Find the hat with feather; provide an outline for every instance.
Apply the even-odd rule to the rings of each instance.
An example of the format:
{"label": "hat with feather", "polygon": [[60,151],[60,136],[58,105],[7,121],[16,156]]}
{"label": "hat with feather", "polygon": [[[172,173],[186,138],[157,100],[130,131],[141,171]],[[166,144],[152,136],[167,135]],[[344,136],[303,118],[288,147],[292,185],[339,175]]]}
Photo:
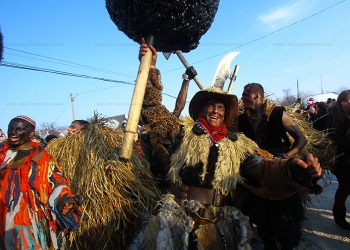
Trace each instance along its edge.
{"label": "hat with feather", "polygon": [[[214,99],[223,103],[225,107],[225,116],[224,123],[227,125],[231,125],[234,123],[238,110],[238,100],[237,96],[230,93],[231,91],[239,69],[238,64],[232,74],[230,68],[231,63],[234,58],[240,53],[238,52],[232,52],[225,56],[220,62],[216,71],[213,82],[208,89],[198,91],[193,97],[190,102],[189,107],[189,113],[191,117],[195,120],[199,115],[204,105],[210,100]],[[230,83],[227,91],[224,91],[223,89],[225,82],[229,77]]]}

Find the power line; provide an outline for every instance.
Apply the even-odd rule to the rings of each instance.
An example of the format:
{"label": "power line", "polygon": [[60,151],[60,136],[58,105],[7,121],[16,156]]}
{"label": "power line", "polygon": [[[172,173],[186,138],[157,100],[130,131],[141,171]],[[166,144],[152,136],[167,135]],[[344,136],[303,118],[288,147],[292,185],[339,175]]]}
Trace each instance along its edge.
{"label": "power line", "polygon": [[[260,37],[240,45],[234,48],[229,50],[203,59],[191,64],[193,65],[197,64],[227,53],[247,45],[263,39],[271,35],[290,27],[311,18],[346,1],[347,0],[343,0],[330,6],[307,17],[288,25],[269,33],[269,34]],[[103,78],[89,76],[59,71],[54,70],[50,70],[17,64],[9,64],[4,62],[0,65],[4,66],[18,68],[33,70],[46,72],[59,74],[72,76],[79,77],[94,79],[98,80],[114,82],[121,83],[130,84],[130,83]],[[113,73],[129,77],[134,77],[132,76],[123,74],[98,68],[85,65],[77,63],[70,62],[65,60],[57,59],[52,57],[44,56],[20,50],[13,49],[8,47],[4,46],[4,48],[11,50],[46,58],[71,64],[85,67],[90,69],[97,70],[105,72]],[[168,73],[174,71],[182,69],[182,67],[162,72],[162,74]],[[167,95],[173,97],[173,96],[166,94]]]}
{"label": "power line", "polygon": [[79,74],[72,73],[63,71],[59,71],[50,69],[40,68],[26,65],[2,61],[1,64],[1,66],[16,68],[24,69],[28,70],[39,71],[44,72],[57,74],[71,76],[85,78],[98,80],[110,82],[127,84],[128,85],[135,85],[134,83],[123,81],[115,80],[104,78],[91,76]]}
{"label": "power line", "polygon": [[[347,0],[343,0],[330,6],[307,17],[288,25],[269,33],[269,34],[260,37],[240,45],[229,50],[203,59],[199,61],[192,63],[194,65],[216,57],[227,53],[247,45],[263,39],[271,35],[290,27],[306,20],[311,18],[336,6],[346,1]],[[105,70],[100,68],[93,67],[77,63],[71,62],[65,60],[57,59],[52,57],[44,56],[20,50],[14,49],[4,46],[4,48],[15,51],[32,55],[58,61],[80,66],[95,70],[112,73],[128,77],[130,77],[134,78],[134,76],[124,74],[112,71]],[[162,74],[182,69],[182,67],[162,72]]]}
{"label": "power line", "polygon": [[63,113],[66,107],[69,100],[69,97],[68,97],[64,107],[60,114],[59,115],[54,122],[56,123],[57,121]]}
{"label": "power line", "polygon": [[[62,65],[76,67],[76,68],[80,68],[84,69],[84,67],[77,66],[64,63],[55,62],[48,60],[37,58],[26,56],[18,55],[6,52],[4,54],[16,56],[24,58],[28,58],[30,59],[42,61],[47,62],[54,63]],[[99,70],[100,71],[104,72],[105,71]]]}
{"label": "power line", "polygon": [[[330,6],[322,10],[307,17],[288,25],[269,33],[268,34],[255,39],[240,45],[234,48],[224,52],[211,56],[196,62],[192,63],[192,65],[197,64],[216,57],[222,55],[247,45],[263,39],[271,35],[290,27],[308,19],[309,19],[323,12],[340,4],[346,1],[347,0],[343,0]],[[180,68],[178,68],[171,70],[163,72],[163,74],[166,73],[182,69],[182,67]]]}
{"label": "power line", "polygon": [[[113,71],[111,71],[99,68],[94,67],[81,64],[67,61],[65,60],[58,59],[51,57],[41,55],[24,51],[20,50],[14,49],[4,46],[4,48],[15,51],[19,52],[36,56],[46,58],[52,60],[58,61],[66,63],[70,63],[67,65],[68,64],[64,64],[64,65],[76,67],[77,66],[72,66],[75,65],[83,67],[94,70],[96,70],[104,72],[111,73],[128,77],[130,77],[134,78],[134,76],[124,74]],[[41,59],[37,59],[35,60],[39,60]],[[34,59],[36,58],[31,58]],[[73,65],[68,65],[71,64]],[[45,61],[44,59],[43,61]]]}
{"label": "power line", "polygon": [[[79,74],[72,73],[63,71],[59,71],[50,69],[40,68],[26,65],[2,61],[0,65],[1,66],[23,69],[49,73],[78,77],[83,78],[98,80],[110,82],[119,83],[129,85],[135,85],[135,83],[117,80],[115,80],[104,78],[91,76]],[[112,86],[114,87],[110,87],[91,91],[88,91],[80,93],[81,94],[92,92],[100,91],[106,89],[117,87],[118,86]],[[171,95],[166,93],[162,92],[163,94],[176,99],[177,97]]]}

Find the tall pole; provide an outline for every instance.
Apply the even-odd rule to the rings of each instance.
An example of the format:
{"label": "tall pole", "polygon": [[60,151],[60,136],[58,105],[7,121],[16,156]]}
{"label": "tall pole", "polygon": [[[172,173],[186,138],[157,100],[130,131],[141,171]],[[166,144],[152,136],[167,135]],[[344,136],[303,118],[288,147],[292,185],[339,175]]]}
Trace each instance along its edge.
{"label": "tall pole", "polygon": [[297,77],[293,75],[293,78],[294,76],[297,80],[297,98],[300,98],[299,88],[298,79]]}
{"label": "tall pole", "polygon": [[300,98],[299,86],[298,81],[298,77],[297,79],[297,97]]}
{"label": "tall pole", "polygon": [[72,114],[73,122],[75,120],[75,116],[74,105],[74,100],[76,96],[77,98],[77,94],[73,97],[72,93],[71,95],[70,93],[71,104],[72,110]]}
{"label": "tall pole", "polygon": [[323,94],[323,88],[322,81],[322,77],[320,73],[321,85],[321,94]]}

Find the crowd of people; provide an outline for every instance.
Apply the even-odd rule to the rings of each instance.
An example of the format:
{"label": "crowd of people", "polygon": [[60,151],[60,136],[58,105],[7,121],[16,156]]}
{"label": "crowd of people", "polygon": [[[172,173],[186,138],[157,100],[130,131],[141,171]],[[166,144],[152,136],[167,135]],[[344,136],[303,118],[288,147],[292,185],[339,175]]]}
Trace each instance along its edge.
{"label": "crowd of people", "polygon": [[[141,114],[142,124],[134,139],[139,156],[147,160],[154,178],[157,182],[162,195],[157,207],[142,230],[143,237],[140,241],[139,249],[250,249],[251,227],[254,223],[266,249],[292,249],[300,244],[301,224],[305,218],[304,202],[308,194],[319,194],[322,190],[317,181],[323,177],[323,170],[317,158],[311,153],[299,154],[308,140],[283,106],[279,106],[265,99],[263,86],[257,82],[245,85],[241,97],[245,112],[238,114],[238,97],[214,86],[197,92],[192,98],[189,105],[189,116],[180,116],[185,105],[189,83],[197,74],[193,67],[185,72],[181,89],[173,113],[162,105],[162,85],[160,71],[156,68],[157,54],[156,48],[149,46],[142,40],[140,48],[140,58],[151,49],[152,59]],[[80,196],[73,193],[67,180],[55,160],[44,148],[58,136],[51,135],[41,138],[35,134],[36,121],[26,116],[21,115],[14,117],[8,124],[7,139],[0,142],[0,241],[1,249],[43,249],[64,247],[66,234],[77,229],[82,221],[83,201]],[[350,226],[346,219],[345,203],[350,191],[350,89],[341,93],[336,100],[315,103],[310,99],[305,111],[305,118],[312,123],[314,128],[321,131],[328,129],[331,140],[336,144],[339,156],[332,171],[339,183],[333,207],[333,215],[336,224],[346,230],[350,230]],[[85,130],[90,123],[85,120],[74,120],[68,128],[68,138]],[[121,129],[125,129],[126,122],[122,122]],[[287,135],[293,138],[292,143]]]}
{"label": "crowd of people", "polygon": [[295,104],[296,110],[296,112],[300,113],[304,118],[307,121],[311,123],[314,128],[320,131],[323,131],[327,129],[327,114],[331,108],[331,106],[335,104],[336,100],[331,98],[329,98],[325,101],[315,102],[313,98],[309,98],[306,104],[306,105],[301,104],[300,98],[296,101],[297,107]]}

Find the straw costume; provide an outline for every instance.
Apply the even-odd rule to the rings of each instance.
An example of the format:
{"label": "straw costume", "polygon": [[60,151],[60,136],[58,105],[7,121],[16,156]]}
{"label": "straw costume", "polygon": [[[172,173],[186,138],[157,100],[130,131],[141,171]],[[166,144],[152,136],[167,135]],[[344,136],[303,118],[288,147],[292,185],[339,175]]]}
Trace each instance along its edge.
{"label": "straw costume", "polygon": [[[42,147],[38,143],[30,142],[29,146],[30,150],[21,150],[11,146],[10,141],[4,141],[0,145],[0,249],[59,249],[63,244],[65,234],[78,228],[81,214],[81,200],[79,196],[74,196],[68,184],[68,181],[62,176],[61,169],[57,164],[52,156]],[[66,202],[75,204],[71,210],[67,215],[63,215],[59,207]],[[19,116],[13,119],[25,121],[32,125],[35,129],[35,122],[27,116]],[[9,132],[9,138],[12,136]]]}
{"label": "straw costume", "polygon": [[79,230],[72,235],[73,247],[81,249],[126,249],[131,244],[133,239],[137,234],[149,212],[154,206],[158,196],[158,189],[149,170],[147,161],[139,157],[135,147],[130,162],[122,162],[119,158],[119,150],[125,133],[119,128],[113,128],[107,125],[111,122],[95,114],[85,129],[67,138],[58,138],[48,144],[48,151],[52,153],[60,164],[64,165],[63,172],[73,184],[72,189],[80,193],[84,200],[84,219]]}
{"label": "straw costume", "polygon": [[[237,192],[238,184],[246,186],[270,197],[284,197],[292,194],[297,190],[310,191],[291,179],[287,174],[286,167],[288,160],[274,158],[268,152],[259,149],[256,143],[241,134],[236,134],[226,129],[226,125],[233,123],[238,109],[238,102],[237,97],[213,86],[208,89],[197,92],[191,101],[189,109],[191,117],[183,117],[178,121],[161,105],[161,93],[162,87],[159,69],[150,69],[142,113],[143,119],[148,125],[150,142],[142,141],[148,149],[152,173],[161,177],[163,185],[169,184],[168,192],[164,195],[159,203],[157,214],[150,218],[150,222],[144,231],[144,239],[141,247],[145,249],[250,249],[251,228],[248,219],[238,209],[233,206],[236,198],[240,196]],[[225,104],[225,122],[218,127],[209,126],[205,119],[200,116],[201,110],[208,100],[215,99]],[[162,113],[157,112],[162,109]]]}

